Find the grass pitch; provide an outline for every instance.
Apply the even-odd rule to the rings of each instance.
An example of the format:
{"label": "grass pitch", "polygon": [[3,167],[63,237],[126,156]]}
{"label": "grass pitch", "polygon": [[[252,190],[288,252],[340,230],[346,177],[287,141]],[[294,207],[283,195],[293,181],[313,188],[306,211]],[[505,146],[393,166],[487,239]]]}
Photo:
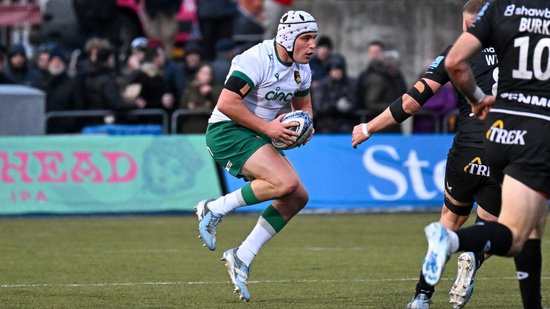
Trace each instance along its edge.
{"label": "grass pitch", "polygon": [[[247,304],[240,301],[233,290],[220,258],[223,250],[239,245],[257,221],[257,215],[228,215],[218,228],[218,249],[214,253],[202,247],[196,231],[196,218],[190,215],[178,216],[8,218],[0,219],[0,308],[240,308],[245,307],[272,308],[403,308],[412,296],[427,245],[423,233],[423,226],[438,219],[438,214],[423,214],[299,215],[275,238],[264,247],[252,265],[249,287],[253,300]],[[493,257],[485,263],[477,275],[475,293],[467,308],[522,308],[512,259]],[[448,293],[456,272],[456,254],[449,264],[433,298],[433,308],[449,308]],[[550,297],[548,286],[550,271],[548,265],[550,244],[547,235],[543,242],[543,301],[548,304]]]}

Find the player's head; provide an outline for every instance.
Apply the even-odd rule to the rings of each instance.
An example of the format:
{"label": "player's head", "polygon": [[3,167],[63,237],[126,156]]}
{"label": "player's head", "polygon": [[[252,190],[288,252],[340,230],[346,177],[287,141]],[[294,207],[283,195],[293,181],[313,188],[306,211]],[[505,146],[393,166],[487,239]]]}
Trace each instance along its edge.
{"label": "player's head", "polygon": [[290,56],[294,61],[294,55],[296,39],[302,34],[311,33],[315,37],[318,30],[318,27],[316,22],[312,15],[304,11],[289,11],[283,15],[280,20],[276,37],[276,42],[284,47]]}
{"label": "player's head", "polygon": [[481,9],[487,2],[492,2],[489,0],[468,0],[463,7],[463,31],[465,31],[472,25]]}

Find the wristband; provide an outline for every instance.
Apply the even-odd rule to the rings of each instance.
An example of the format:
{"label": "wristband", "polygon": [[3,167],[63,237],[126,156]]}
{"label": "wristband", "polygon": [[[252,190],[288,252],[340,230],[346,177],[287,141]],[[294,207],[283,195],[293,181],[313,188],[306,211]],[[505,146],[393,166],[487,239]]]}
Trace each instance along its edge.
{"label": "wristband", "polygon": [[368,140],[369,136],[370,138],[370,133],[368,131],[367,127],[367,123],[362,123],[361,127],[362,131],[362,132]]}
{"label": "wristband", "polygon": [[476,87],[474,92],[472,95],[475,101],[476,102],[470,102],[473,106],[480,104],[480,103],[485,97],[486,96],[482,89],[477,86]]}

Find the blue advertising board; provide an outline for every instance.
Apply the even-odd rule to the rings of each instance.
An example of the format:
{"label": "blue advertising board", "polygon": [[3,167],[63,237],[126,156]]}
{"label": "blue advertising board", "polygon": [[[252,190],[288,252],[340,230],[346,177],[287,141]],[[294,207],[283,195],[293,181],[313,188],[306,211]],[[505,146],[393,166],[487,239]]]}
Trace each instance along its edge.
{"label": "blue advertising board", "polygon": [[[305,146],[285,152],[297,170],[309,193],[310,200],[305,210],[314,211],[344,211],[381,210],[385,211],[406,210],[440,206],[443,200],[445,166],[447,153],[452,143],[453,135],[417,135],[377,134],[356,149],[351,148],[351,135],[324,135],[318,134]],[[226,189],[230,192],[244,186],[244,181],[236,178],[225,172]],[[270,202],[243,207],[238,211],[262,211]]]}

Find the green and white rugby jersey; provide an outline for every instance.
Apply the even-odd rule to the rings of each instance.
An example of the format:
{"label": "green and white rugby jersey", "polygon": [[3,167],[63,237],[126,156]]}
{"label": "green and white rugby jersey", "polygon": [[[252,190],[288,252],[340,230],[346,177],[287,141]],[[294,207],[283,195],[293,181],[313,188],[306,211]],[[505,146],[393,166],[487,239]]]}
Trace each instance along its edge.
{"label": "green and white rugby jersey", "polygon": [[[252,113],[267,121],[273,121],[284,107],[288,108],[293,97],[308,95],[311,83],[311,72],[309,64],[299,64],[294,62],[291,64],[284,64],[279,57],[275,48],[275,40],[266,40],[238,55],[234,58],[228,76],[236,76],[246,81],[251,90],[243,99],[244,103]],[[231,120],[231,119],[219,111],[216,106],[208,122],[213,123]]]}

